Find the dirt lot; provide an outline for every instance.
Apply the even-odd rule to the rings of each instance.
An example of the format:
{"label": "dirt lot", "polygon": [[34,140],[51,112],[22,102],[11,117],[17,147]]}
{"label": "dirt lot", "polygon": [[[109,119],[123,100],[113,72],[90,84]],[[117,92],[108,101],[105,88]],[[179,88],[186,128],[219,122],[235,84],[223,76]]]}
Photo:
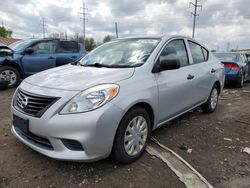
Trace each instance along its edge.
{"label": "dirt lot", "polygon": [[[245,188],[250,187],[250,155],[241,152],[243,147],[250,147],[250,125],[246,123],[241,123],[236,120],[244,121],[250,123],[250,93],[245,91],[250,91],[250,84],[241,89],[226,88],[221,97],[220,103],[215,113],[211,114],[204,114],[198,111],[191,112],[169,123],[165,126],[158,129],[153,134],[161,143],[175,151],[189,163],[198,171],[215,187],[230,187]],[[185,186],[178,179],[176,175],[160,160],[145,153],[140,160],[130,165],[124,165],[116,164],[112,161],[108,159],[93,163],[76,163],[57,161],[46,157],[30,149],[22,144],[11,135],[10,128],[9,108],[12,95],[15,90],[7,90],[5,91],[0,91],[0,187],[167,187],[180,188]],[[179,145],[184,143],[193,149],[191,154],[178,148]]]}

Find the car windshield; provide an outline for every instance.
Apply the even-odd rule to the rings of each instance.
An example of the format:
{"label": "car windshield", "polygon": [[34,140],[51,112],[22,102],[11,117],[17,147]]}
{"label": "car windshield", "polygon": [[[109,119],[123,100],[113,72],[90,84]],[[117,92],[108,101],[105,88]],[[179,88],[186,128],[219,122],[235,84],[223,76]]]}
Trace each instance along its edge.
{"label": "car windshield", "polygon": [[9,48],[10,48],[15,51],[20,51],[24,50],[24,48],[32,41],[28,40],[22,40],[18,41],[10,45],[9,44]]}
{"label": "car windshield", "polygon": [[116,68],[135,67],[140,66],[145,63],[150,55],[153,51],[157,45],[159,41],[159,39],[122,39],[124,40],[120,40],[114,41],[104,44],[91,52],[82,59],[80,60],[79,64],[83,66],[108,67]]}
{"label": "car windshield", "polygon": [[214,54],[219,60],[224,61],[238,61],[239,55],[240,54],[230,53],[214,53]]}

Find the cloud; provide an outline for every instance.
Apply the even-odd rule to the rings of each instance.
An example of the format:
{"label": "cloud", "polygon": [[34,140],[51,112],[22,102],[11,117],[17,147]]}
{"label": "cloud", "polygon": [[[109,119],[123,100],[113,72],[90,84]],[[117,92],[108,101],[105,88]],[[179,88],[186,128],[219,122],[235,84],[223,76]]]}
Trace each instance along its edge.
{"label": "cloud", "polygon": [[[192,23],[193,19],[190,12],[193,10],[193,6],[189,8],[189,0],[143,0],[139,1],[131,0],[105,0],[101,1],[95,0],[86,0],[87,11],[86,34],[87,37],[93,37],[97,40],[101,41],[108,34],[115,35],[115,31],[114,22],[118,23],[119,36],[122,37],[144,35],[151,35],[172,34],[192,36]],[[0,21],[3,20],[5,26],[6,26],[14,31],[14,37],[21,38],[29,38],[33,36],[40,37],[42,36],[41,18],[45,17],[47,29],[46,36],[53,33],[66,32],[70,35],[77,33],[82,34],[82,22],[79,15],[82,5],[82,0],[74,0],[70,1],[66,0],[45,0],[41,1],[37,0],[12,0],[4,1],[2,0],[0,8]],[[250,34],[250,14],[248,6],[248,0],[204,0],[199,3],[203,4],[202,11],[198,9],[199,18],[197,21],[196,33],[195,38],[213,48],[218,48],[225,49],[226,43],[231,42],[233,47],[250,48],[249,38]]]}

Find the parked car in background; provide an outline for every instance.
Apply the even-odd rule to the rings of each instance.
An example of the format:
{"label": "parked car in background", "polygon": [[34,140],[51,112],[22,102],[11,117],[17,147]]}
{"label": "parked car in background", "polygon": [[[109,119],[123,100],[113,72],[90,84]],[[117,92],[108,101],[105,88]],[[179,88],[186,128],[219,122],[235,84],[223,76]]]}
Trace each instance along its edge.
{"label": "parked car in background", "polygon": [[248,72],[249,68],[248,62],[246,56],[240,53],[232,52],[230,53],[214,53],[214,54],[224,65],[225,70],[225,74],[226,82],[231,83],[235,83],[237,87],[243,87],[244,82],[249,80]]}
{"label": "parked car in background", "polygon": [[36,73],[52,68],[70,63],[78,60],[85,55],[85,50],[83,47],[83,45],[73,41],[62,40],[48,39],[30,39],[26,40],[22,40],[12,44],[9,46],[0,46],[0,80],[10,81],[8,87],[14,87],[18,85],[21,79],[25,78]]}
{"label": "parked car in background", "polygon": [[245,53],[246,59],[247,57],[248,65],[248,75],[250,81],[250,53]]}
{"label": "parked car in background", "polygon": [[205,113],[215,112],[218,102],[218,97],[223,88],[225,78],[223,65],[213,55],[208,49],[191,38],[181,37],[166,37],[149,37],[119,39],[104,44],[89,53],[78,62],[42,72],[25,79],[16,90],[11,107],[12,129],[13,134],[22,142],[33,149],[47,156],[61,160],[90,161],[101,159],[111,155],[117,161],[124,163],[133,162],[141,156],[152,131],[169,121],[201,105],[202,109]]}

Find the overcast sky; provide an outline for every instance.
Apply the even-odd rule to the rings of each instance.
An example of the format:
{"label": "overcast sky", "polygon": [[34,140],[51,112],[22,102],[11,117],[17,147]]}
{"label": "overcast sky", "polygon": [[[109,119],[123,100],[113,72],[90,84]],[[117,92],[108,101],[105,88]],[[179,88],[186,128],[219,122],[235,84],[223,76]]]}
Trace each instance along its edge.
{"label": "overcast sky", "polygon": [[[175,34],[188,36],[192,36],[192,24],[193,20],[190,12],[193,11],[193,7],[189,7],[189,0],[86,0],[85,2],[88,9],[88,21],[86,24],[86,37],[94,37],[97,41],[102,41],[103,37],[108,34],[115,35],[115,30],[114,23],[118,22],[119,37],[147,35]],[[73,35],[76,33],[82,34],[82,27],[79,13],[82,5],[82,0],[0,0],[0,19],[6,27],[14,31],[14,37],[21,38],[41,37],[42,33],[41,20],[43,16],[46,20],[47,26],[46,36],[52,33],[65,32],[69,35]],[[196,30],[195,38],[211,48],[215,49],[226,50],[228,41],[230,44],[230,48],[250,48],[250,11],[249,0],[203,0],[198,2],[203,5],[202,10],[198,9],[199,17]]]}

